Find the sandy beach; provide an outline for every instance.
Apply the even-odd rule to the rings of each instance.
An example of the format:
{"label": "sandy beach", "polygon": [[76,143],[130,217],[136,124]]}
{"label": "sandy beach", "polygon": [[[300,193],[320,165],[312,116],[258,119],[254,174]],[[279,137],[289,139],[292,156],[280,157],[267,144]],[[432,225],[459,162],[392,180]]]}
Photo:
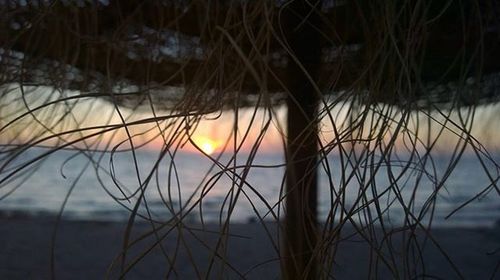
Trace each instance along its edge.
{"label": "sandy beach", "polygon": [[[231,234],[227,239],[225,259],[214,255],[213,250],[219,241],[218,226],[211,224],[202,229],[200,225],[193,225],[183,229],[180,236],[178,228],[166,228],[158,230],[158,234],[143,238],[131,247],[126,256],[125,270],[133,263],[137,261],[126,274],[126,279],[193,279],[201,278],[218,279],[280,279],[278,254],[271,240],[276,241],[276,224],[269,223],[264,226],[258,223],[232,224],[229,230]],[[50,217],[3,217],[0,221],[0,279],[49,279],[53,276],[57,279],[85,279],[120,278],[121,263],[117,260],[122,248],[126,223],[110,222],[62,221],[56,232],[54,240],[54,219]],[[467,229],[453,228],[433,228],[432,235],[465,279],[500,279],[500,272],[494,274],[500,264],[500,227]],[[336,261],[332,268],[333,275],[338,279],[367,279],[369,274],[377,273],[379,279],[391,279],[396,277],[379,260],[378,267],[372,263],[370,272],[370,247],[357,235],[342,241],[339,246]],[[460,279],[461,277],[436,246],[429,239],[422,252],[424,259],[418,279],[423,278],[423,274],[446,279]],[[151,225],[146,223],[136,223],[133,228],[131,240],[136,240],[142,234],[151,230]],[[397,254],[402,239],[397,237],[390,241],[398,263],[402,263],[403,258]],[[161,246],[151,247],[162,234],[166,234]],[[399,278],[406,278],[401,266]]]}

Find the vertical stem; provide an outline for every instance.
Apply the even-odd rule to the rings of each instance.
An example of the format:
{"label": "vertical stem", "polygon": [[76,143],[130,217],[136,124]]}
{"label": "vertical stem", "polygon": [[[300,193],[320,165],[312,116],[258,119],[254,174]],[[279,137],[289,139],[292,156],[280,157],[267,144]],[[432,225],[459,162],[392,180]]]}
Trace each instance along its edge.
{"label": "vertical stem", "polygon": [[318,122],[318,96],[313,83],[309,77],[316,80],[321,57],[321,50],[320,37],[317,29],[319,19],[316,12],[312,12],[312,1],[294,1],[288,6],[285,16],[287,37],[294,59],[290,59],[287,71],[288,86],[289,94],[287,101],[288,110],[287,121],[288,132],[287,139],[287,170],[285,218],[284,227],[284,252],[283,273],[284,279],[316,279],[318,275],[317,267],[318,261],[314,254],[317,242],[317,176],[316,171],[318,148],[317,144]]}

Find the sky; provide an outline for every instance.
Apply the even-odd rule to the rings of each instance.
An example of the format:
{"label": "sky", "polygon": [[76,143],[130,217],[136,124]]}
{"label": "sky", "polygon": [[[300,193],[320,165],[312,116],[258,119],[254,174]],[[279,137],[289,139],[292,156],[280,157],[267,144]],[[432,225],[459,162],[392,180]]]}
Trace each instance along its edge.
{"label": "sky", "polygon": [[[133,110],[117,107],[110,103],[101,99],[76,97],[79,93],[60,93],[47,88],[27,89],[22,92],[14,88],[1,97],[0,112],[0,140],[3,144],[10,143],[34,143],[39,146],[50,145],[98,149],[126,149],[131,146],[157,150],[166,145],[172,148],[176,147],[185,152],[214,154],[223,151],[232,152],[236,150],[247,154],[254,147],[260,138],[259,151],[263,153],[284,153],[286,106],[277,106],[270,110],[250,108],[242,108],[237,111],[225,111],[199,116],[170,117],[180,112],[156,111],[156,116],[164,119],[159,122],[138,123],[144,120],[150,120],[154,116],[150,110]],[[500,150],[499,131],[500,103],[481,107],[476,110],[471,133],[480,143],[493,152]],[[439,112],[432,113],[431,118],[421,112],[410,115],[407,127],[411,130],[419,132],[419,138],[424,139],[438,135],[445,119]],[[327,112],[334,118],[333,123],[325,113],[324,121],[320,123],[320,137],[324,145],[335,142],[332,122],[338,130],[346,129],[348,122],[346,118],[347,107],[345,102],[328,110],[320,109],[323,113]],[[436,146],[436,150],[442,152],[449,150],[461,139],[457,136],[460,132],[453,123],[449,121]],[[390,125],[396,127],[402,116],[394,114]],[[460,121],[459,113],[453,112],[450,119],[457,123]],[[37,109],[37,107],[57,100],[56,105],[47,105]],[[462,118],[466,118],[467,108],[462,111]],[[123,126],[124,122],[133,125]],[[389,133],[383,137],[391,138]],[[44,141],[34,142],[47,137]],[[404,145],[402,138],[399,145]],[[70,97],[64,102],[60,100]],[[364,120],[366,125],[370,120]],[[129,141],[129,134],[133,140]],[[31,114],[28,109],[34,110]],[[420,128],[416,129],[417,122]]]}

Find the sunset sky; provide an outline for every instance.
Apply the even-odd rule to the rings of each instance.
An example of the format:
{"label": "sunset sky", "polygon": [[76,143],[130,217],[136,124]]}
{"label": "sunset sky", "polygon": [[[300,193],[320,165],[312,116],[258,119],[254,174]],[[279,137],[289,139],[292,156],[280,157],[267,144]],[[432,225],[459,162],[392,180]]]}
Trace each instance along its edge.
{"label": "sunset sky", "polygon": [[[132,110],[125,108],[115,107],[110,103],[97,98],[77,99],[64,102],[57,102],[57,106],[48,106],[36,111],[32,114],[27,114],[26,104],[32,109],[64,96],[45,88],[25,92],[26,103],[20,98],[21,92],[13,90],[8,98],[3,97],[0,111],[2,128],[0,135],[0,139],[4,144],[13,141],[20,144],[28,139],[41,139],[43,135],[47,136],[48,127],[53,133],[71,131],[59,137],[53,137],[37,144],[40,145],[62,145],[57,139],[75,140],[94,133],[100,137],[91,137],[74,144],[79,147],[87,147],[111,149],[118,144],[120,148],[130,147],[125,127],[117,128],[123,123],[122,118],[128,123],[149,119],[154,117],[150,110]],[[167,142],[171,142],[173,148],[178,144],[182,151],[199,153],[198,148],[208,154],[221,152],[224,147],[230,152],[239,148],[241,152],[249,152],[255,144],[257,138],[262,137],[258,150],[265,153],[283,153],[283,137],[286,133],[285,122],[286,110],[285,106],[278,106],[270,110],[245,108],[235,111],[218,112],[202,116],[199,120],[189,117],[168,118],[177,112],[156,111],[156,116],[167,118],[162,121],[127,126],[129,135],[133,135],[133,145],[140,146],[147,142],[146,149],[159,149]],[[500,151],[500,145],[498,128],[500,104],[482,106],[477,110],[472,131],[472,135],[486,147],[492,151]],[[451,131],[445,131],[435,149],[445,151],[460,139]],[[328,121],[323,121],[320,125],[320,136],[324,144],[333,141],[332,124]],[[329,112],[336,117],[336,126],[341,126],[345,121],[341,106],[336,106]],[[433,117],[431,134],[437,133],[441,116],[436,113]],[[413,117],[423,123],[427,123],[427,118],[421,114]],[[82,131],[73,131],[77,128],[88,128],[96,126],[99,128]],[[426,139],[427,129],[421,129],[420,138]],[[268,128],[263,135],[259,136],[264,127]],[[11,120],[15,120],[9,126],[4,127]],[[103,134],[98,131],[110,130]],[[453,119],[458,122],[455,113]],[[108,125],[117,125],[114,129]],[[172,133],[177,130],[177,137]],[[22,118],[14,119],[24,114]]]}

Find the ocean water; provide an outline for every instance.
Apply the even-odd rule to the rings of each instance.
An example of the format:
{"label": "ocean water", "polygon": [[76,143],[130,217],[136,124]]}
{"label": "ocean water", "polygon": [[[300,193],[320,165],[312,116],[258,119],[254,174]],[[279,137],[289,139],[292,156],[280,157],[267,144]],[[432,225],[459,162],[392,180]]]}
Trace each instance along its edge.
{"label": "ocean water", "polygon": [[[258,154],[249,164],[247,155],[238,155],[234,162],[229,155],[223,155],[216,165],[211,159],[199,154],[187,153],[167,154],[159,161],[159,152],[145,151],[111,153],[67,151],[58,151],[37,161],[31,162],[50,150],[38,148],[25,151],[8,163],[7,156],[1,160],[3,168],[0,174],[0,214],[5,215],[55,215],[61,213],[65,219],[113,221],[129,219],[132,212],[137,212],[136,221],[147,217],[161,221],[179,218],[190,221],[223,221],[228,218],[233,222],[247,222],[259,219],[274,220],[282,218],[284,175],[283,156],[274,154]],[[500,220],[500,195],[490,182],[498,179],[498,168],[487,160],[480,161],[474,155],[464,155],[450,174],[445,173],[450,160],[450,155],[437,155],[425,164],[417,163],[406,169],[396,159],[382,166],[361,161],[356,169],[337,155],[331,155],[321,161],[319,167],[319,216],[322,221],[332,218],[338,221],[347,215],[353,217],[352,221],[366,223],[370,220],[398,226],[407,221],[420,220],[427,223],[432,216],[433,226],[492,226]],[[493,161],[500,162],[500,156],[495,156]]]}

